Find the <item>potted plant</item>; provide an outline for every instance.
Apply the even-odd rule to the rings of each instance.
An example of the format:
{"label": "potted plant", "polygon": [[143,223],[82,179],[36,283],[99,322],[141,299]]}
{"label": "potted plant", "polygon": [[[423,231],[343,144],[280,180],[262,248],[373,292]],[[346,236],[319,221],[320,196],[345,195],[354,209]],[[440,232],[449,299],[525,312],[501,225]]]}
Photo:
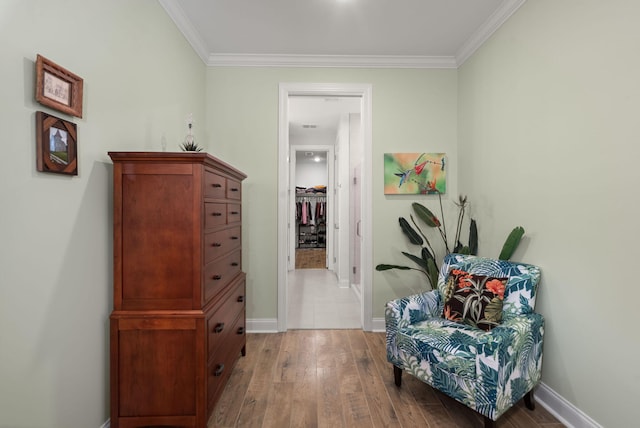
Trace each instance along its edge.
{"label": "potted plant", "polygon": [[[417,202],[412,203],[413,212],[423,225],[436,229],[444,244],[446,254],[455,253],[477,255],[478,247],[477,224],[474,218],[470,220],[468,245],[461,244],[461,231],[468,204],[466,196],[460,196],[457,203],[458,213],[455,236],[452,245],[450,245],[444,218],[441,196],[438,192],[442,221],[425,206]],[[414,216],[410,214],[411,224],[403,217],[399,217],[399,224],[404,235],[408,238],[410,243],[421,247],[419,256],[402,251],[403,255],[413,261],[416,267],[392,264],[377,264],[376,271],[383,271],[395,269],[402,270],[414,270],[424,273],[432,289],[437,286],[439,260],[434,248],[426,235],[415,220]],[[513,229],[504,243],[498,259],[505,260],[510,259],[524,234],[524,229],[519,226]]]}

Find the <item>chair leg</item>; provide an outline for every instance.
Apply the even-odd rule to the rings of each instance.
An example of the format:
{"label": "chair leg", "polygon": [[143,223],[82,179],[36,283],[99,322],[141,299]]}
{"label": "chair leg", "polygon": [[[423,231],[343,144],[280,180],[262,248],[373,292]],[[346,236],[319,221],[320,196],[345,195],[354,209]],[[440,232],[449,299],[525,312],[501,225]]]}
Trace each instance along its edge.
{"label": "chair leg", "polygon": [[533,411],[535,408],[535,402],[533,398],[533,390],[531,390],[525,394],[524,398],[525,404],[527,408],[528,409]]}
{"label": "chair leg", "polygon": [[493,420],[486,416],[484,416],[484,428],[493,428],[495,427],[495,423]]}
{"label": "chair leg", "polygon": [[394,371],[394,378],[395,384],[398,388],[399,387],[401,386],[402,372],[403,370],[400,368],[394,365],[393,367]]}

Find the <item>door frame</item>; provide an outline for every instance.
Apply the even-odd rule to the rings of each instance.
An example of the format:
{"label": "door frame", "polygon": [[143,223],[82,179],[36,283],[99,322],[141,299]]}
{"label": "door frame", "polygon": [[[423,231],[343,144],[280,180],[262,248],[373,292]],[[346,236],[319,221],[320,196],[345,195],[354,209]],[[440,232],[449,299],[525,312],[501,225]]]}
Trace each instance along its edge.
{"label": "door frame", "polygon": [[291,186],[289,182],[290,166],[289,127],[289,96],[301,95],[324,96],[361,96],[361,118],[363,147],[361,201],[361,223],[362,241],[361,264],[362,269],[361,323],[363,330],[371,331],[373,327],[372,312],[372,275],[373,271],[372,242],[373,235],[372,220],[372,84],[336,83],[279,83],[278,168],[278,294],[277,298],[278,308],[278,317],[277,321],[278,331],[287,331],[288,276],[289,210]]}

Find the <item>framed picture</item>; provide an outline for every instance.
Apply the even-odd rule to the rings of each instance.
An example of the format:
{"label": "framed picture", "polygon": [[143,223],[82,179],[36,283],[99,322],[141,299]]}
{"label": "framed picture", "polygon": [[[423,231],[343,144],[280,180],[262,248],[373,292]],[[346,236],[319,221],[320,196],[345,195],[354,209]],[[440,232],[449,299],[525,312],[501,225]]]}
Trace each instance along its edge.
{"label": "framed picture", "polygon": [[77,137],[76,124],[56,117],[40,111],[36,111],[36,120],[37,170],[43,172],[48,172],[72,175],[77,175]]}
{"label": "framed picture", "polygon": [[384,194],[444,194],[446,191],[446,157],[444,153],[384,153]]}
{"label": "framed picture", "polygon": [[36,100],[41,104],[76,117],[82,118],[83,79],[51,61],[38,54],[36,61]]}

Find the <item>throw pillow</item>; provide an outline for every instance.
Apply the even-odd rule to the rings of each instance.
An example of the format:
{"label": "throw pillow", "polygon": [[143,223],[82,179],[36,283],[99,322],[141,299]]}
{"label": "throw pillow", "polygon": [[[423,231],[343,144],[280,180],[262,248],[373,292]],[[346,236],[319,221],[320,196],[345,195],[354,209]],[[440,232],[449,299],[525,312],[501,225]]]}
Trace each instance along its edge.
{"label": "throw pillow", "polygon": [[453,268],[449,275],[445,289],[444,317],[449,320],[471,325],[479,328],[488,331],[500,323],[502,319],[502,311],[504,295],[508,278],[497,278],[475,274]]}

